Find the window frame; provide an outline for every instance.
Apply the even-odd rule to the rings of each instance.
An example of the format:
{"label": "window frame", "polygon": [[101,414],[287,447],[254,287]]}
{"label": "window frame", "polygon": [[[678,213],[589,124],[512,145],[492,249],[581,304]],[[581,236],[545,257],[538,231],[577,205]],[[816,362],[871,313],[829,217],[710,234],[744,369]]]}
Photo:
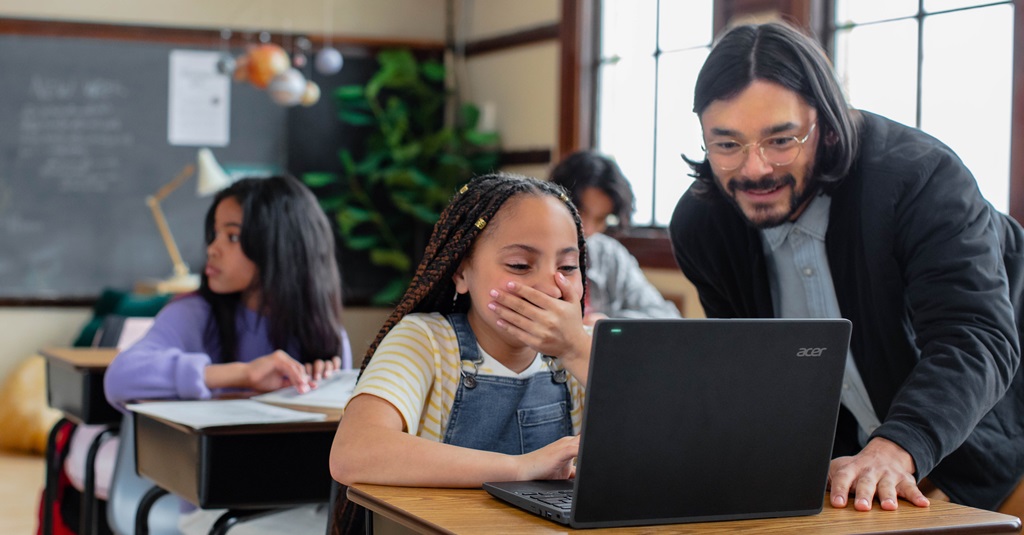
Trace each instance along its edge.
{"label": "window frame", "polygon": [[[599,59],[600,0],[563,0],[560,38],[562,43],[559,135],[556,161],[572,152],[593,147],[596,106],[595,86]],[[808,28],[823,40],[822,45],[832,55],[834,7],[833,0],[714,0],[714,33],[716,37],[725,29],[728,22],[738,17],[771,13],[800,26]],[[1019,222],[1024,222],[1024,0],[1014,0],[1013,83],[1011,114],[1011,130],[1009,214]],[[658,227],[637,227],[617,236],[637,258],[642,267],[676,268],[666,228]]]}

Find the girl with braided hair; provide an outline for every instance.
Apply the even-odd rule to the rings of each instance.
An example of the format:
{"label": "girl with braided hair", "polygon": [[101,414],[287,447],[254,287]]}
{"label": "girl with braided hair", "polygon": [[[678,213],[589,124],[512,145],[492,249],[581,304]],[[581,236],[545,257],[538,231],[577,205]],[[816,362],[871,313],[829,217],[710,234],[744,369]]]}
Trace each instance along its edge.
{"label": "girl with braided hair", "polygon": [[411,285],[365,355],[362,374],[335,437],[330,461],[333,478],[346,485],[356,482],[411,486],[478,487],[485,481],[569,478],[573,475],[591,339],[582,322],[585,244],[579,215],[561,186],[517,175],[493,174],[475,178],[458,192],[439,218]]}

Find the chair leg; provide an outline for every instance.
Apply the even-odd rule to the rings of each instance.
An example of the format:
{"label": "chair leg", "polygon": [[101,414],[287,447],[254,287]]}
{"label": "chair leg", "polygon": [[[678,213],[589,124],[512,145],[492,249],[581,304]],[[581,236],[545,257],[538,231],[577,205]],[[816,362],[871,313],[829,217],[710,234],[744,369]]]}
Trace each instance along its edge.
{"label": "chair leg", "polygon": [[91,443],[86,458],[82,497],[81,495],[80,531],[82,535],[98,534],[98,527],[96,523],[97,514],[96,507],[98,501],[95,495],[95,460],[100,446],[106,439],[116,435],[116,429],[109,428],[104,430],[95,437]]}
{"label": "chair leg", "polygon": [[53,509],[56,501],[57,486],[62,468],[63,460],[56,450],[57,444],[57,438],[63,428],[68,425],[74,425],[66,418],[62,417],[52,427],[47,440],[45,469],[46,475],[42,516],[42,535],[53,535],[55,522],[53,517],[54,513]]}
{"label": "chair leg", "polygon": [[279,509],[257,509],[255,510],[229,510],[222,514],[215,522],[211,528],[209,535],[226,535],[229,529],[243,521],[279,511]]}
{"label": "chair leg", "polygon": [[148,535],[148,519],[150,511],[158,499],[169,492],[157,486],[153,486],[146,492],[140,500],[138,506],[135,521],[135,535]]}

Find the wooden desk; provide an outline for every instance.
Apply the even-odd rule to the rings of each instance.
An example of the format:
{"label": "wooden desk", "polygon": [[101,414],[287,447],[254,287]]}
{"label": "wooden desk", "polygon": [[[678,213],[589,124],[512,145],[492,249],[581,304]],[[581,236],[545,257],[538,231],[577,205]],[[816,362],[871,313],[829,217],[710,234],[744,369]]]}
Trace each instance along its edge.
{"label": "wooden desk", "polygon": [[97,517],[95,494],[95,457],[101,442],[114,435],[121,416],[106,400],[103,384],[105,370],[119,351],[115,348],[87,348],[45,347],[40,352],[46,362],[47,405],[64,412],[64,417],[54,425],[47,442],[44,510],[42,531],[44,535],[50,535],[53,530],[52,505],[56,499],[56,488],[59,475],[63,468],[63,456],[56,456],[56,439],[59,431],[70,422],[77,424],[105,424],[113,427],[97,435],[91,444],[87,453],[81,503],[80,533],[95,533],[99,527],[94,524]]}
{"label": "wooden desk", "polygon": [[80,424],[115,424],[120,422],[121,414],[108,403],[104,393],[103,380],[106,369],[119,351],[115,348],[79,348],[45,347],[40,352],[46,361],[47,397],[49,406],[62,411],[69,419]]}
{"label": "wooden desk", "polygon": [[[376,529],[383,524],[417,533],[432,534],[464,534],[499,533],[506,535],[566,533],[575,530],[541,518],[499,501],[480,489],[435,489],[357,485],[348,489],[349,500],[370,509]],[[917,508],[904,501],[896,512],[881,511],[877,506],[871,512],[857,512],[850,508],[834,509],[826,501],[822,513],[813,516],[607,529],[586,529],[580,533],[809,533],[863,533],[892,531],[922,533],[1019,533],[1022,521],[1015,517],[943,502],[935,502],[927,509]]]}
{"label": "wooden desk", "polygon": [[329,454],[338,422],[332,421],[229,426],[197,429],[134,412],[137,473],[149,478],[160,487],[202,508],[259,509],[328,502],[330,494]]}

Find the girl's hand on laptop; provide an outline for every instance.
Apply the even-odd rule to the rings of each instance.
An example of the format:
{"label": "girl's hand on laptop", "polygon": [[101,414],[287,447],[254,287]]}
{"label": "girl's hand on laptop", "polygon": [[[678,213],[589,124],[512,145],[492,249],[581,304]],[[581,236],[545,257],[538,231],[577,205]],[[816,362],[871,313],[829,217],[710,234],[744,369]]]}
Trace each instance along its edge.
{"label": "girl's hand on laptop", "polygon": [[896,443],[880,437],[875,437],[855,456],[840,457],[831,461],[829,472],[830,494],[832,507],[844,508],[850,496],[854,495],[854,508],[859,511],[870,511],[876,494],[882,510],[896,510],[898,506],[897,498],[901,497],[919,507],[928,507],[930,503],[917,486],[914,474],[914,463],[912,457]]}
{"label": "girl's hand on laptop", "polygon": [[575,476],[575,460],[579,450],[579,435],[561,438],[544,447],[516,458],[519,464],[517,480],[521,481],[536,480],[551,480],[568,479]]}

